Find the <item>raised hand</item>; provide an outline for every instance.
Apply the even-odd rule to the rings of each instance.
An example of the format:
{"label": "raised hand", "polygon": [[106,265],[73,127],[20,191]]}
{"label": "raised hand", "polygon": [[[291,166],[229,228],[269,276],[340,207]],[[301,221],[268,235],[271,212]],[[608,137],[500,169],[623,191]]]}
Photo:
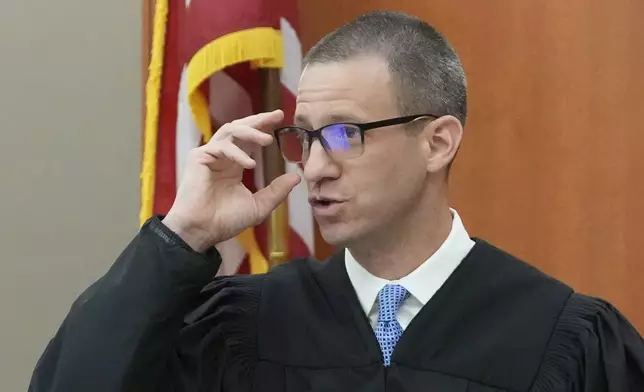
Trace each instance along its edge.
{"label": "raised hand", "polygon": [[174,203],[164,220],[164,224],[174,231],[196,251],[203,251],[216,244],[236,236],[245,229],[261,222],[286,198],[290,192],[300,181],[299,175],[292,173],[281,175],[266,187],[253,194],[242,182],[243,169],[253,169],[257,164],[249,155],[254,145],[269,146],[274,140],[269,132],[283,121],[284,113],[280,110],[257,114],[221,126],[208,143],[190,152],[185,168],[185,173],[180,183]]}

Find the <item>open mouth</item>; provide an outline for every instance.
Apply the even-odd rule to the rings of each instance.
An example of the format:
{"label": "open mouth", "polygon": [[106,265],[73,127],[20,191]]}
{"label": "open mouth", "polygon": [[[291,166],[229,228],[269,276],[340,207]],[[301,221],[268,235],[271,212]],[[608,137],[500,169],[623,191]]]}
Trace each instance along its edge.
{"label": "open mouth", "polygon": [[313,209],[314,214],[319,217],[322,216],[334,216],[340,212],[340,206],[344,203],[339,200],[326,198],[322,197],[316,197],[308,199]]}
{"label": "open mouth", "polygon": [[313,204],[315,205],[313,206],[324,206],[322,207],[328,206],[334,203],[338,203],[337,202],[332,200],[326,199],[318,199],[320,200],[315,200]]}
{"label": "open mouth", "polygon": [[339,204],[340,202],[341,201],[331,199],[323,198],[311,198],[309,201],[312,207],[326,207],[330,206],[334,204]]}

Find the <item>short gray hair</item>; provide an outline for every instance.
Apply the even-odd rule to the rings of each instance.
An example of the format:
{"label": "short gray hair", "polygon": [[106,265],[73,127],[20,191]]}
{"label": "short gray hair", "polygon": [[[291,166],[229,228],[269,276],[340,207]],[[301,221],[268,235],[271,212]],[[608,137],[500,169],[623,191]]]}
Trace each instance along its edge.
{"label": "short gray hair", "polygon": [[464,126],[467,115],[467,98],[466,77],[459,58],[450,44],[438,31],[429,24],[418,18],[402,13],[390,11],[376,11],[364,15],[328,34],[309,50],[304,59],[304,65],[348,60],[361,55],[374,55],[382,57],[386,62],[393,78],[400,109],[403,115],[423,114],[454,115]]}

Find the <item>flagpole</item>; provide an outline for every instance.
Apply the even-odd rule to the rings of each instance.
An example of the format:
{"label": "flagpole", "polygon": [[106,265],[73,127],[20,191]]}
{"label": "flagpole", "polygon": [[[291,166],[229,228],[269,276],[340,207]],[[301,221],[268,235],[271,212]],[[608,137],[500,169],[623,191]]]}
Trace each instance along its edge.
{"label": "flagpole", "polygon": [[[268,257],[269,267],[273,267],[279,264],[287,262],[289,258],[288,239],[289,228],[288,215],[288,206],[286,200],[272,212],[269,217],[267,222],[268,242]],[[260,68],[259,72],[261,91],[261,103],[263,112],[273,111],[282,107],[280,70],[276,68]],[[275,142],[268,147],[263,150],[263,167],[265,183],[267,184],[285,173],[285,163]]]}

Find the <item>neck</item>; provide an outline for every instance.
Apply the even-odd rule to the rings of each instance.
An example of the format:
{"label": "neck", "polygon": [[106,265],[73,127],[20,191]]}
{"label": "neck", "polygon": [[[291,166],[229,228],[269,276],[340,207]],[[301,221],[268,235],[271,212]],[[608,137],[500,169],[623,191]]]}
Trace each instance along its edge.
{"label": "neck", "polygon": [[452,226],[452,217],[447,199],[443,197],[439,202],[416,208],[408,214],[399,218],[380,233],[374,233],[366,240],[349,247],[350,252],[363,267],[372,274],[381,278],[389,280],[397,280],[411,273],[436,252],[448,236]]}

